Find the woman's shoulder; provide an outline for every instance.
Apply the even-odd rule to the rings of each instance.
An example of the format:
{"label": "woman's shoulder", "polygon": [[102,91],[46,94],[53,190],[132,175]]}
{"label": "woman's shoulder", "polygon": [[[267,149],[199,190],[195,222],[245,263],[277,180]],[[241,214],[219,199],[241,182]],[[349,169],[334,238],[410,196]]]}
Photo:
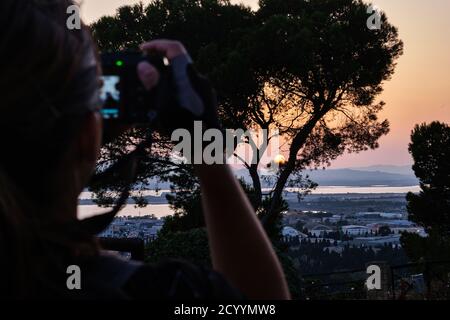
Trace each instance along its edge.
{"label": "woman's shoulder", "polygon": [[203,300],[236,299],[242,299],[243,297],[236,289],[231,286],[225,278],[218,273],[206,267],[197,266],[185,261],[170,259],[154,264],[141,264],[133,273],[126,282],[122,289],[128,296],[138,299],[174,300],[199,299]]}

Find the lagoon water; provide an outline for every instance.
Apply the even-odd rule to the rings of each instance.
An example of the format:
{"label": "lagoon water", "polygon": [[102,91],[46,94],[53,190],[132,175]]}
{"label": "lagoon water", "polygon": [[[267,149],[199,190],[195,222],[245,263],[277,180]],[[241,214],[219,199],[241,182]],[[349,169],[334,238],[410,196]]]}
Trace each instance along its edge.
{"label": "lagoon water", "polygon": [[[324,195],[328,194],[332,195],[345,194],[403,194],[409,192],[420,192],[420,186],[395,187],[383,186],[359,187],[337,186],[321,186],[312,192],[312,194]],[[135,208],[134,204],[129,204],[124,207],[119,214],[119,216],[136,216],[155,215],[156,217],[161,218],[173,214],[173,211],[168,204],[162,203],[157,204],[151,204],[144,208]],[[108,211],[108,209],[97,207],[99,206],[88,204],[90,205],[80,205],[78,208],[78,215],[80,219],[103,213]],[[171,192],[169,190],[161,190],[157,192],[153,190],[148,190],[143,193],[143,195],[161,197],[163,193]],[[80,199],[91,199],[93,195],[89,192],[83,192],[80,197]],[[287,188],[286,192],[295,192],[296,190],[292,188]],[[269,189],[263,191],[269,191]]]}
{"label": "lagoon water", "polygon": [[[359,194],[400,194],[405,193],[412,192],[416,193],[420,191],[420,186],[405,186],[401,187],[381,186],[359,187],[337,186],[320,186],[311,193],[313,194],[348,194],[352,193]],[[286,191],[290,192],[294,192],[298,190],[291,188],[287,188]]]}
{"label": "lagoon water", "polygon": [[[131,216],[136,217],[150,215],[160,218],[174,214],[173,211],[168,204],[151,204],[144,208],[137,208],[132,204],[128,204],[119,212],[118,216]],[[80,205],[78,208],[78,215],[79,219],[82,219],[104,213],[108,211],[108,209],[98,207],[97,205]]]}

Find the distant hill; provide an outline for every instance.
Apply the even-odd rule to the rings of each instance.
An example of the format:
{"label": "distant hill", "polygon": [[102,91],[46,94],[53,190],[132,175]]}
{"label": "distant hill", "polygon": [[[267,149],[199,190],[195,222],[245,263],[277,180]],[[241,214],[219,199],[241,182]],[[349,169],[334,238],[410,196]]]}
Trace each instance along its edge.
{"label": "distant hill", "polygon": [[[310,178],[321,186],[359,186],[363,187],[379,185],[400,187],[401,186],[409,186],[418,185],[418,181],[413,172],[410,166],[380,166],[382,165],[359,168],[335,169],[319,170],[306,171]],[[247,183],[251,183],[251,179],[247,169],[242,168],[234,170],[236,176],[243,178]],[[157,186],[159,189],[166,190],[170,188],[169,183],[156,183],[156,179],[152,179],[148,186],[153,189]],[[270,184],[262,180],[263,187],[270,187]]]}
{"label": "distant hill", "polygon": [[409,176],[414,177],[414,173],[412,169],[412,165],[397,166],[391,165],[374,165],[372,166],[362,167],[358,167],[348,168],[354,170],[365,171],[374,172],[378,171],[386,173],[400,174]]}
{"label": "distant hill", "polygon": [[309,172],[310,178],[314,181],[323,186],[372,186],[376,185],[395,186],[407,186],[418,185],[418,180],[414,175],[406,174],[402,174],[380,171],[368,171],[349,169],[333,169],[329,170],[318,170]]}
{"label": "distant hill", "polygon": [[[406,174],[401,174],[393,172],[377,171],[375,166],[368,169],[370,170],[354,169],[355,168],[343,169],[312,170],[304,172],[310,176],[310,178],[321,186],[359,186],[363,187],[379,185],[388,186],[409,186],[418,185],[418,181],[410,168],[410,174],[405,168],[399,167],[395,169]],[[252,182],[246,169],[240,169],[235,171],[236,176],[244,178],[248,183]],[[269,186],[265,183],[263,183],[265,188]],[[394,171],[394,168],[390,168],[392,169],[387,171]]]}

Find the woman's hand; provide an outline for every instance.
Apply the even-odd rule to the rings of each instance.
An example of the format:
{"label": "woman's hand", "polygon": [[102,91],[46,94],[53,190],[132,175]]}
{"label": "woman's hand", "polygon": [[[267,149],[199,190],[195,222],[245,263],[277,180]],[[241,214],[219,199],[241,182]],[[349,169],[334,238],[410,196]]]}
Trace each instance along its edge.
{"label": "woman's hand", "polygon": [[[181,55],[187,55],[188,53],[183,44],[178,41],[168,40],[159,40],[155,40],[144,43],[139,48],[146,53],[162,55],[168,59],[171,60]],[[144,86],[147,90],[151,90],[153,88],[157,85],[160,78],[160,75],[158,71],[154,66],[147,62],[141,62],[138,66],[138,75]]]}
{"label": "woman's hand", "polygon": [[[183,44],[178,41],[166,40],[156,40],[143,43],[139,48],[146,53],[162,55],[170,60],[182,55],[187,55],[188,53]],[[147,62],[140,62],[137,67],[137,74],[143,85],[149,91],[156,87],[160,79],[159,71],[151,64]],[[133,126],[127,124],[119,123],[112,121],[104,122],[104,131],[103,144],[109,143],[133,127]]]}
{"label": "woman's hand", "polygon": [[156,87],[160,81],[170,81],[170,83],[161,83],[162,88],[172,91],[161,93],[165,98],[161,105],[156,108],[159,118],[158,125],[163,132],[170,134],[175,130],[181,128],[191,130],[193,129],[194,121],[202,121],[204,129],[220,128],[217,112],[217,103],[215,91],[207,79],[197,72],[194,67],[188,52],[181,42],[169,40],[155,40],[142,44],[139,48],[149,55],[156,55],[164,57],[169,60],[169,68],[170,76],[161,75],[157,68],[148,62],[141,62],[137,67],[138,76],[146,89],[150,90]]}
{"label": "woman's hand", "polygon": [[168,59],[171,60],[181,55],[185,55],[188,53],[186,49],[182,43],[178,41],[173,40],[159,39],[160,40],[155,40],[144,43],[140,46],[141,50],[148,53],[154,53],[159,54],[164,56]]}

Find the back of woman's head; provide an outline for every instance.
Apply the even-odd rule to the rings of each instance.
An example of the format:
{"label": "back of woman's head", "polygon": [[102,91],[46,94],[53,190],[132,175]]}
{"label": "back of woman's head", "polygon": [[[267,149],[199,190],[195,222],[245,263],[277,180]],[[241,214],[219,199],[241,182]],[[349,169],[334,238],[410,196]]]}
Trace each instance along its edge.
{"label": "back of woman's head", "polygon": [[98,106],[96,91],[98,86],[96,61],[92,41],[86,27],[76,30],[69,30],[66,25],[68,17],[67,8],[74,3],[68,0],[0,0],[0,145],[1,149],[0,166],[0,270],[2,277],[0,288],[0,295],[25,296],[32,293],[33,287],[38,286],[38,276],[47,266],[46,249],[41,247],[39,223],[45,218],[46,203],[56,196],[53,183],[61,165],[60,160],[72,138],[79,128],[80,122],[84,115]]}

